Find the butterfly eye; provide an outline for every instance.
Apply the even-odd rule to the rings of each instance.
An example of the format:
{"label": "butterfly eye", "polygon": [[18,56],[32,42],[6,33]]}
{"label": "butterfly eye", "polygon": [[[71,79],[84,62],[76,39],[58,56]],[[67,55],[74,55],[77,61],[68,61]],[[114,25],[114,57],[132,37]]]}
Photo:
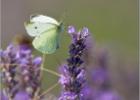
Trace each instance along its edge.
{"label": "butterfly eye", "polygon": [[37,26],[33,27],[36,29],[37,29]]}

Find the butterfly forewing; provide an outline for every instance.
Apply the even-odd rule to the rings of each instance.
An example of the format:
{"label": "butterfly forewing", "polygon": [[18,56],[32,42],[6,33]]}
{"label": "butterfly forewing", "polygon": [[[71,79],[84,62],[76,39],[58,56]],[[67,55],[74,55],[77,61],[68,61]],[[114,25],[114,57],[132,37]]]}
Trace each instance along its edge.
{"label": "butterfly forewing", "polygon": [[59,24],[55,19],[48,16],[41,15],[37,15],[31,18],[31,22],[36,22],[45,23],[49,23],[59,25]]}
{"label": "butterfly forewing", "polygon": [[29,35],[34,37],[39,35],[46,31],[47,31],[56,27],[56,25],[49,23],[42,23],[38,22],[34,23],[33,22],[25,25],[26,30]]}

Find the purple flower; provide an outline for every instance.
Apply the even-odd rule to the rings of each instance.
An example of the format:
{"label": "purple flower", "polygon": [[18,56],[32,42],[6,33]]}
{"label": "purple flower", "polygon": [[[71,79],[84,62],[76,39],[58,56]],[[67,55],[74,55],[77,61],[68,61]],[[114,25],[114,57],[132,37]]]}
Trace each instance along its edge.
{"label": "purple flower", "polygon": [[93,70],[92,73],[92,77],[93,83],[101,87],[104,86],[104,87],[111,84],[108,83],[110,82],[109,77],[107,70],[101,68],[97,68]]}
{"label": "purple flower", "polygon": [[22,46],[20,45],[15,46],[17,45],[10,44],[5,50],[0,51],[0,55],[1,59],[0,64],[2,64],[1,68],[2,70],[2,81],[5,86],[6,90],[6,92],[11,96],[9,97],[14,98],[16,94],[20,90],[27,90],[29,89],[26,89],[30,87],[32,91],[29,92],[30,96],[33,96],[35,92],[40,86],[40,71],[41,61],[42,63],[41,57],[39,57],[33,58],[32,51],[31,52],[30,48],[22,48]]}
{"label": "purple flower", "polygon": [[69,56],[70,56],[67,60],[67,64],[66,64],[61,67],[61,76],[59,81],[63,88],[63,92],[61,94],[61,98],[60,96],[59,100],[80,100],[78,99],[82,100],[82,96],[83,96],[81,92],[81,91],[84,86],[86,81],[85,74],[85,68],[86,67],[82,66],[84,62],[83,59],[83,55],[86,48],[86,44],[85,43],[86,39],[89,34],[89,32],[87,28],[83,28],[81,31],[77,32],[76,31],[74,27],[73,26],[69,26],[68,28],[68,32],[71,36],[72,38],[72,42],[69,48]]}
{"label": "purple flower", "polygon": [[33,60],[33,64],[36,65],[40,65],[42,61],[42,58],[41,57],[37,57]]}
{"label": "purple flower", "polygon": [[68,33],[71,34],[75,33],[76,31],[75,27],[73,26],[68,26]]}
{"label": "purple flower", "polygon": [[84,27],[81,31],[81,38],[85,38],[89,35],[89,31],[88,28]]}
{"label": "purple flower", "polygon": [[78,32],[76,30],[74,26],[69,26],[68,28],[68,32],[72,37],[72,39],[74,42],[81,39],[81,40],[85,40],[86,37],[87,39],[87,35],[88,37],[90,33],[87,27],[83,27],[83,29]]}
{"label": "purple flower", "polygon": [[97,96],[95,100],[122,100],[120,96],[115,92],[111,91],[104,91],[106,92],[102,92],[98,97]]}
{"label": "purple flower", "polygon": [[31,100],[31,98],[27,92],[25,91],[21,91],[17,92],[14,98],[14,100]]}
{"label": "purple flower", "polygon": [[66,86],[64,85],[70,82],[70,76],[62,75],[61,76],[59,81],[62,85]]}
{"label": "purple flower", "polygon": [[61,100],[77,100],[78,96],[78,95],[72,92],[64,92],[63,94],[62,92],[62,96],[58,99]]}
{"label": "purple flower", "polygon": [[6,91],[0,91],[0,100],[8,100],[8,98],[5,92]]}
{"label": "purple flower", "polygon": [[86,84],[84,88],[83,88],[81,92],[83,96],[82,95],[82,100],[93,100],[93,97],[94,93],[92,89],[93,88],[88,85],[90,84]]}

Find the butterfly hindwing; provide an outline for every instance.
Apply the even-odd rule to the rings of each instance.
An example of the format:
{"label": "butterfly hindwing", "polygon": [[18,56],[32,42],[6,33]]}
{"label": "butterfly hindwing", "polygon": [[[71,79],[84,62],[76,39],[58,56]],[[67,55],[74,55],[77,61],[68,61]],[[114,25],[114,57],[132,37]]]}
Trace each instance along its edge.
{"label": "butterfly hindwing", "polygon": [[58,31],[57,26],[56,27],[44,32],[45,33],[43,33],[36,37],[35,38],[33,41],[33,46],[39,51],[46,54],[50,54],[55,52],[59,44],[58,41],[58,35],[59,35]]}

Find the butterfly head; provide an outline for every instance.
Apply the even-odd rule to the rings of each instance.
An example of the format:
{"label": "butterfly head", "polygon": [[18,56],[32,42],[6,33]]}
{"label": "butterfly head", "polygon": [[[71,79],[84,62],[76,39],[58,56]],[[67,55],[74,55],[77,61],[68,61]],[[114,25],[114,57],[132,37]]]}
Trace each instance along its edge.
{"label": "butterfly head", "polygon": [[60,33],[64,31],[64,23],[62,22],[61,21],[58,27],[59,32],[60,30]]}

